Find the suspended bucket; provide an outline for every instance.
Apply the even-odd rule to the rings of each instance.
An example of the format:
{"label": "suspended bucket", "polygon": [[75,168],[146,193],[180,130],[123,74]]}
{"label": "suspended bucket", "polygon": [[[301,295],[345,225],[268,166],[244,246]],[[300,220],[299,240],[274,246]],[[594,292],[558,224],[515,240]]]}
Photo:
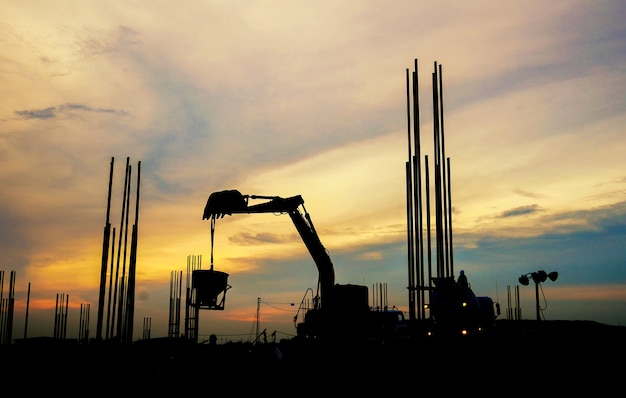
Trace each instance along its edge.
{"label": "suspended bucket", "polygon": [[225,293],[230,287],[227,282],[228,278],[228,274],[223,272],[212,270],[194,270],[192,274],[192,288],[195,294],[195,305],[203,309],[211,309],[224,310]]}

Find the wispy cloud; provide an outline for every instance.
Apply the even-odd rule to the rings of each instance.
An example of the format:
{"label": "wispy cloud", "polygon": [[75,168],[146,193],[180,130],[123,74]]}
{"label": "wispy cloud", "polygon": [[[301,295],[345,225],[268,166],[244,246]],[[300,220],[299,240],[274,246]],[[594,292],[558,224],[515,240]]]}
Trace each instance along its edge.
{"label": "wispy cloud", "polygon": [[537,212],[541,210],[538,205],[534,204],[532,205],[528,205],[515,208],[506,211],[497,216],[497,218],[505,218],[514,217],[532,214]]}
{"label": "wispy cloud", "polygon": [[56,117],[55,107],[49,107],[49,108],[34,110],[29,110],[15,111],[15,114],[19,115],[22,119],[48,119]]}
{"label": "wispy cloud", "polygon": [[109,114],[120,116],[126,116],[130,113],[128,111],[108,108],[93,108],[84,104],[72,103],[67,103],[59,106],[55,106],[42,109],[22,110],[18,110],[14,112],[17,115],[22,119],[28,120],[31,119],[50,119],[66,115],[73,111],[78,111]]}

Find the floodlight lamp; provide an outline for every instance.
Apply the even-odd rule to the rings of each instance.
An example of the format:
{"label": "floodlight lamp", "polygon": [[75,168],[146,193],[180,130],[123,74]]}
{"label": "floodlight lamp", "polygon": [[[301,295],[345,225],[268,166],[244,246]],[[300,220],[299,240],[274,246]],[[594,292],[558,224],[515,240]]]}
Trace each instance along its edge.
{"label": "floodlight lamp", "polygon": [[556,280],[558,277],[558,273],[557,271],[553,271],[547,274],[548,278],[552,281],[556,281]]}
{"label": "floodlight lamp", "polygon": [[547,274],[544,270],[540,270],[535,274],[532,275],[535,276],[536,274],[537,281],[541,282],[545,282],[547,279]]}
{"label": "floodlight lamp", "polygon": [[523,275],[518,278],[519,283],[525,286],[529,285],[529,280],[528,276],[524,275]]}

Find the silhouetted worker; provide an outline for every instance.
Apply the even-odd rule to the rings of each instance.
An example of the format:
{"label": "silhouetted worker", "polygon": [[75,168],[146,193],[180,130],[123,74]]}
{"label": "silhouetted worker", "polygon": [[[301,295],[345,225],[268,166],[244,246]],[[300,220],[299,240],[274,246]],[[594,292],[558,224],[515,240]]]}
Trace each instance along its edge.
{"label": "silhouetted worker", "polygon": [[464,272],[464,270],[461,270],[457,281],[458,285],[463,288],[468,288],[468,283],[467,278]]}

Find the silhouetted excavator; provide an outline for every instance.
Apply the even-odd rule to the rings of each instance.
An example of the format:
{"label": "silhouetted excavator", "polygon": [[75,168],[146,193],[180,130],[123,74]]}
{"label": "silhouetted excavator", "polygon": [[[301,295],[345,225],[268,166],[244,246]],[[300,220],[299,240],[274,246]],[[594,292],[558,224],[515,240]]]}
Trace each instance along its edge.
{"label": "silhouetted excavator", "polygon": [[[204,210],[203,219],[215,220],[231,214],[273,213],[288,214],[313,259],[319,274],[317,290],[311,308],[306,308],[303,322],[296,324],[298,336],[304,338],[327,339],[379,339],[388,335],[401,333],[406,323],[402,312],[397,310],[381,311],[370,309],[367,286],[351,284],[336,284],[334,266],[329,254],[319,238],[309,214],[304,207],[304,200],[300,195],[284,198],[277,196],[243,195],[238,190],[225,190],[212,193],[209,197]],[[251,204],[250,200],[265,200],[261,203]]]}

